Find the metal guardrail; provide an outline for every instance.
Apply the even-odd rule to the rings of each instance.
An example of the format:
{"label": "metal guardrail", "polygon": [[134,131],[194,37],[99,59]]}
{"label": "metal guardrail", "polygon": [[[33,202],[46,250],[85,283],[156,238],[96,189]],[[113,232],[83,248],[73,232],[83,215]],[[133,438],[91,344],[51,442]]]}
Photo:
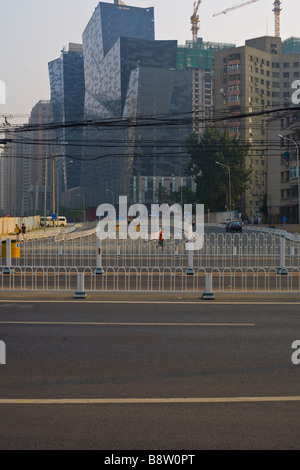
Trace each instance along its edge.
{"label": "metal guardrail", "polygon": [[[233,269],[221,269],[215,268],[208,270],[203,268],[195,270],[193,275],[186,274],[186,270],[179,268],[173,269],[167,268],[129,268],[121,267],[117,268],[109,267],[99,276],[94,269],[88,268],[79,269],[75,267],[71,268],[16,267],[7,272],[0,270],[0,290],[74,292],[111,292],[115,291],[122,292],[195,292],[199,293],[238,292],[242,293],[257,292],[300,292],[300,269],[287,269],[283,275],[275,268],[265,269],[261,268]],[[208,289],[208,280],[211,284]],[[82,285],[78,284],[80,278]]]}
{"label": "metal guardrail", "polygon": [[20,257],[12,258],[11,239],[6,239],[6,257],[2,257],[2,267],[0,267],[0,289],[41,290],[63,290],[68,291],[76,289],[78,275],[82,274],[88,291],[207,291],[208,276],[211,276],[211,288],[217,292],[226,291],[252,292],[263,291],[289,291],[298,292],[300,288],[299,280],[300,250],[299,236],[260,228],[255,231],[252,226],[250,234],[246,230],[241,234],[213,233],[205,234],[203,248],[198,251],[185,251],[185,240],[166,240],[164,251],[159,248],[156,240],[100,240],[96,237],[95,228],[77,233],[56,231],[44,237],[24,237],[19,242]]}
{"label": "metal guardrail", "polygon": [[95,230],[90,230],[82,233],[56,234],[52,236],[20,239],[20,257],[9,260],[2,258],[2,266],[12,265],[19,266],[92,267],[99,266],[104,267],[147,268],[147,267],[170,268],[189,268],[191,263],[194,268],[217,268],[282,267],[282,255],[284,259],[284,266],[297,268],[300,264],[300,244],[297,237],[291,236],[287,237],[279,233],[265,232],[258,231],[249,233],[235,234],[217,233],[205,234],[203,247],[200,251],[187,252],[184,240],[166,240],[163,252],[158,246],[156,240],[102,240],[98,246],[99,239],[96,237]]}

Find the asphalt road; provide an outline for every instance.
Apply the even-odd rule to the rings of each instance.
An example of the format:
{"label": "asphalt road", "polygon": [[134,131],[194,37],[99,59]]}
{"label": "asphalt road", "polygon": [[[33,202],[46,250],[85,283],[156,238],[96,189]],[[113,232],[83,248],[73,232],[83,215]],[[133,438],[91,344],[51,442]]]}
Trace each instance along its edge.
{"label": "asphalt road", "polygon": [[0,300],[0,339],[6,344],[6,365],[0,365],[0,449],[98,449],[106,451],[126,451],[129,456],[138,450],[179,451],[210,449],[300,449],[300,366],[292,363],[292,343],[300,338],[299,302],[287,298],[251,301],[239,299],[204,302],[195,297],[129,297],[118,295],[112,297],[72,301],[65,298],[39,300],[35,296],[10,298],[9,293]]}

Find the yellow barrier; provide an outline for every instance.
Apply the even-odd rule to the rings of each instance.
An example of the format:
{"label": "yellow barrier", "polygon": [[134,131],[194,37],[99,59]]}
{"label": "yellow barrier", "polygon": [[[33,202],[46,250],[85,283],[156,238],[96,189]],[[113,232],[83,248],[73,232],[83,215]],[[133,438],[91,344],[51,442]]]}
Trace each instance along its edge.
{"label": "yellow barrier", "polygon": [[[11,243],[11,257],[14,258],[20,258],[20,242],[15,240],[12,240]],[[6,241],[2,241],[2,258],[6,258]]]}

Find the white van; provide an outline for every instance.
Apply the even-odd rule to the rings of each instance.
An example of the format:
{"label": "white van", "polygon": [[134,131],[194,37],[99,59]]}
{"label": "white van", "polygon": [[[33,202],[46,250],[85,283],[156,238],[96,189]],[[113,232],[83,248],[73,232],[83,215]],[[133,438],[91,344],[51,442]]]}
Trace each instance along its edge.
{"label": "white van", "polygon": [[66,226],[67,224],[67,220],[65,216],[58,216],[58,218],[56,222],[56,225],[60,227]]}
{"label": "white van", "polygon": [[[40,216],[40,224],[42,228],[45,224],[47,228],[48,227],[53,227],[54,225],[60,227],[63,227],[67,225],[67,220],[65,216],[58,216],[57,221],[56,219],[55,224],[52,222],[54,222],[51,216],[47,216],[46,218],[44,216]],[[45,222],[46,219],[46,223]]]}
{"label": "white van", "polygon": [[[47,217],[45,218],[44,216],[40,216],[40,224],[42,228],[45,225],[47,227],[51,226],[51,223],[53,226],[53,222],[51,217]],[[46,220],[46,224],[45,222]]]}

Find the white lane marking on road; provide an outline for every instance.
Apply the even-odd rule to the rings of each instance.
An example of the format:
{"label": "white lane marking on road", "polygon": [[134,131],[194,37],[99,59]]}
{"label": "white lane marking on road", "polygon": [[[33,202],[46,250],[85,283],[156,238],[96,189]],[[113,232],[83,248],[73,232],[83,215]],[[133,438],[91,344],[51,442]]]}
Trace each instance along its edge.
{"label": "white lane marking on road", "polygon": [[95,326],[215,326],[228,327],[235,326],[233,327],[243,326],[252,327],[256,326],[255,323],[178,323],[146,322],[61,322],[39,321],[11,321],[0,321],[0,324],[8,324],[18,325],[16,324],[25,325],[55,325],[62,326],[66,325]]}
{"label": "white lane marking on road", "polygon": [[234,403],[250,403],[273,402],[300,402],[300,396],[266,396],[264,397],[220,397],[186,398],[106,398],[88,399],[90,398],[78,399],[4,399],[0,399],[0,404],[7,405],[13,404],[18,405],[39,405],[37,404],[46,405],[68,405],[77,404],[81,405],[108,404],[195,404]]}
{"label": "white lane marking on road", "polygon": [[[300,305],[300,302],[296,301],[262,301],[264,300],[258,301],[212,301],[207,302],[203,301],[188,301],[190,300],[182,301],[152,301],[118,300],[89,300],[83,299],[80,304],[97,304],[147,304],[152,305],[150,304],[190,305],[256,305]],[[0,307],[2,302],[9,303],[38,303],[44,304],[51,303],[62,303],[79,304],[78,300],[44,300],[0,300]]]}

